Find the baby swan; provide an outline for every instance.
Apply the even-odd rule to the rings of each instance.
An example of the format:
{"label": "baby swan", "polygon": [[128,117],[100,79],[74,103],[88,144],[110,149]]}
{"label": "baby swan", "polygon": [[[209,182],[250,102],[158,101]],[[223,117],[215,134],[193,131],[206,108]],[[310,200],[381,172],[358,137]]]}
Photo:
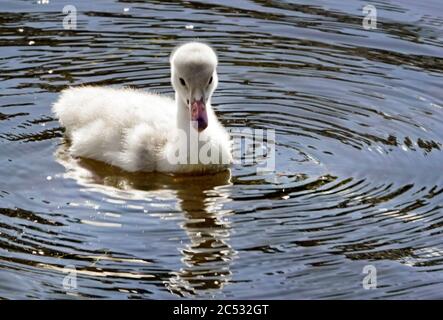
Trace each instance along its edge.
{"label": "baby swan", "polygon": [[217,71],[217,58],[215,52],[208,45],[196,42],[191,42],[178,47],[171,55],[170,60],[172,85],[175,91],[175,101],[171,98],[132,89],[116,89],[100,87],[84,87],[70,88],[63,91],[59,99],[53,106],[53,111],[61,124],[66,130],[66,134],[71,143],[70,152],[73,156],[95,159],[121,168],[130,172],[142,171],[150,172],[206,174],[226,170],[232,161],[230,138],[224,127],[220,124],[211,106],[211,97],[218,84]]}

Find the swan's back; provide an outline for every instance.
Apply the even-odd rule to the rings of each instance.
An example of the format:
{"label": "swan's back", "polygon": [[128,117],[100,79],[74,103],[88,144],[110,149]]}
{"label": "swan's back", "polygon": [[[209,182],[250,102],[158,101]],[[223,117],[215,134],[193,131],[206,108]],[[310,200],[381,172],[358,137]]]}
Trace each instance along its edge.
{"label": "swan's back", "polygon": [[99,119],[114,130],[119,128],[124,129],[130,128],[141,122],[147,122],[152,128],[165,129],[171,126],[175,126],[175,117],[176,109],[174,101],[170,98],[152,93],[146,93],[139,90],[131,89],[117,89],[102,87],[77,87],[67,89],[62,92],[59,99],[54,105],[53,110],[60,122],[66,129],[68,135],[74,130],[86,126]]}
{"label": "swan's back", "polygon": [[64,90],[59,99],[54,105],[53,110],[62,125],[66,128],[66,132],[71,142],[71,153],[75,156],[97,159],[123,168],[129,171],[145,170],[150,171],[155,170],[155,164],[162,155],[159,151],[168,139],[168,135],[176,126],[176,107],[174,101],[167,97],[132,89],[118,89],[98,87],[79,87]]}

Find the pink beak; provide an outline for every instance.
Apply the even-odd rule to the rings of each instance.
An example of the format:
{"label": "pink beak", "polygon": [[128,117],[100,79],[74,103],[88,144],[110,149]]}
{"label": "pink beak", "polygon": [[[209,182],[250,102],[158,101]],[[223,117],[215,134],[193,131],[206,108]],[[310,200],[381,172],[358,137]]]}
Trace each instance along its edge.
{"label": "pink beak", "polygon": [[191,107],[191,120],[195,128],[196,129],[200,132],[207,128],[208,124],[208,117],[207,115],[205,103],[203,101],[203,97],[202,99],[195,101],[192,102]]}

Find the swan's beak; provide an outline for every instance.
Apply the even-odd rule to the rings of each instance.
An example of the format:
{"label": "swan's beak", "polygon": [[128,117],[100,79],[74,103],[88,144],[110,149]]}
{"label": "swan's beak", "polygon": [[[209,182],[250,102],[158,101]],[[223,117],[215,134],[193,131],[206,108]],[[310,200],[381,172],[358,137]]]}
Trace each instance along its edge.
{"label": "swan's beak", "polygon": [[207,128],[208,124],[208,118],[205,103],[203,102],[203,98],[199,99],[201,100],[194,100],[191,104],[191,120],[195,129],[196,129],[200,132]]}

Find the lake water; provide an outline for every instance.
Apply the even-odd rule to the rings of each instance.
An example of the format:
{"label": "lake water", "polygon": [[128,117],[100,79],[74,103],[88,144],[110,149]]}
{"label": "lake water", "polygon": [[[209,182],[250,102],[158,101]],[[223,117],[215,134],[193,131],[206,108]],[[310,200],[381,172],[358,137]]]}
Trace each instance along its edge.
{"label": "lake water", "polygon": [[[443,76],[443,5],[441,1],[370,1],[378,9],[377,29],[365,30],[362,26],[364,1],[214,1],[177,3],[154,1],[52,1],[48,4],[9,0],[0,2],[0,298],[110,298],[114,299],[239,298],[319,299],[388,298],[443,298]],[[276,164],[274,173],[258,173],[255,165],[234,165],[230,173],[206,177],[179,177],[149,174],[129,174],[97,162],[72,158],[67,151],[62,130],[50,110],[63,87],[81,85],[130,86],[171,95],[168,55],[177,44],[196,39],[210,43],[218,51],[220,84],[212,102],[221,122],[228,128],[273,129],[276,134]],[[78,13],[76,30],[63,29],[63,6],[74,4]],[[376,269],[376,288],[366,290],[363,283],[368,271],[373,276]]]}

